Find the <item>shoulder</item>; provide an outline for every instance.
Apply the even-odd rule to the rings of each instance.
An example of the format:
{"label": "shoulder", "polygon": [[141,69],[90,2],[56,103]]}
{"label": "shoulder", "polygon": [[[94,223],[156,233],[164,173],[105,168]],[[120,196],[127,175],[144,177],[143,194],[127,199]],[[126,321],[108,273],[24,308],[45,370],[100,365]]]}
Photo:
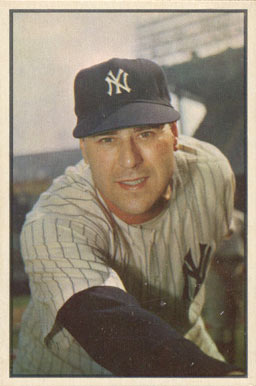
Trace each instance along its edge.
{"label": "shoulder", "polygon": [[200,162],[207,161],[209,162],[214,161],[214,162],[223,161],[227,162],[227,158],[224,155],[218,148],[211,144],[207,142],[202,141],[192,137],[181,135],[179,138],[179,154],[181,154],[185,157],[191,158],[192,161],[196,161]]}
{"label": "shoulder", "polygon": [[202,173],[211,174],[217,178],[218,176],[222,179],[226,180],[227,179],[233,180],[233,172],[231,168],[230,164],[228,160],[220,150],[213,145],[209,143],[201,141],[191,137],[180,136],[179,145],[179,150],[175,153],[176,161],[178,169],[180,169],[185,173],[189,173],[198,172]]}
{"label": "shoulder", "polygon": [[53,182],[49,190],[51,192],[58,191],[62,188],[69,188],[77,191],[79,190],[85,192],[92,192],[95,190],[90,170],[89,166],[85,164],[84,160],[82,160],[75,165],[67,167],[64,174],[53,180]]}
{"label": "shoulder", "polygon": [[108,219],[102,204],[99,200],[91,175],[90,168],[81,160],[77,165],[68,167],[63,175],[55,179],[49,189],[41,194],[37,202],[30,213],[29,212],[26,218],[26,223],[37,220],[43,217],[45,219],[55,218],[68,220],[73,222],[84,224],[91,223],[96,230],[98,227],[105,228],[110,228]]}
{"label": "shoulder", "polygon": [[38,202],[34,209],[48,205],[48,207],[57,208],[61,209],[61,203],[65,204],[69,203],[74,205],[87,199],[95,193],[95,190],[93,185],[89,167],[85,165],[83,161],[81,161],[74,166],[70,166],[66,169],[64,174],[54,179],[50,187],[46,191],[41,194]]}

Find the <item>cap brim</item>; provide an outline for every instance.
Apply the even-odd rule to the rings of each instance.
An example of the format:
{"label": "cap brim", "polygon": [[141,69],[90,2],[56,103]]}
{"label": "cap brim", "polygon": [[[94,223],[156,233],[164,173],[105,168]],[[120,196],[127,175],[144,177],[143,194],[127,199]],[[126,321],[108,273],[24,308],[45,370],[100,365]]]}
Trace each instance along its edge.
{"label": "cap brim", "polygon": [[125,105],[109,116],[95,127],[90,127],[86,118],[79,121],[73,132],[74,137],[80,138],[92,135],[96,135],[107,131],[136,126],[155,124],[160,124],[177,121],[180,117],[180,114],[175,109],[170,106],[157,103],[134,102]]}

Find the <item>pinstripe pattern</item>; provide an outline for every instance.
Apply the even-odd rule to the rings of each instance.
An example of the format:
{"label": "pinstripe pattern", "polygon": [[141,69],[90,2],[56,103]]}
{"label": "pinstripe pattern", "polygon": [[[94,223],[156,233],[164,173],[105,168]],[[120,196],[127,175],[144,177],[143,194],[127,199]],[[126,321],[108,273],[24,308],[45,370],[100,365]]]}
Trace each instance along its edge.
{"label": "pinstripe pattern", "polygon": [[[185,256],[190,256],[195,267],[204,266],[207,260],[201,261],[204,244],[212,256],[223,236],[227,233],[233,206],[233,176],[229,164],[221,153],[212,146],[190,138],[180,137],[181,150],[175,153],[176,159],[176,167],[173,183],[172,198],[168,208],[156,218],[144,224],[135,226],[127,225],[106,210],[103,200],[95,191],[89,169],[82,161],[75,166],[67,169],[64,175],[56,179],[48,191],[42,194],[38,202],[28,215],[21,236],[22,252],[27,272],[29,276],[32,295],[31,301],[24,315],[20,340],[19,352],[14,368],[15,374],[45,374],[66,375],[71,374],[100,375],[109,374],[106,370],[97,365],[75,341],[67,331],[55,329],[55,321],[56,313],[67,299],[77,292],[96,285],[112,285],[125,289],[139,300],[142,306],[162,317],[190,339],[194,340],[206,353],[218,357],[217,350],[204,328],[200,315],[204,298],[203,285],[193,301],[184,298],[185,277],[183,268]],[[190,293],[193,294],[198,283],[193,276],[187,278]],[[48,347],[43,341],[47,337]]]}

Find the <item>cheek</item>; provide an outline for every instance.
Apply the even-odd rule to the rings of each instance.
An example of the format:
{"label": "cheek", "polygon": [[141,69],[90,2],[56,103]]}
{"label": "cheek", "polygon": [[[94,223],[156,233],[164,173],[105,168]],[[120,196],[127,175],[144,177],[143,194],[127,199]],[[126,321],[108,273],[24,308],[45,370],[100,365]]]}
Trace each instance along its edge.
{"label": "cheek", "polygon": [[103,170],[109,166],[110,160],[108,155],[107,152],[99,151],[101,150],[96,147],[93,148],[88,150],[87,155],[88,153],[88,159],[92,170],[96,173],[103,173]]}
{"label": "cheek", "polygon": [[172,142],[170,141],[159,141],[154,147],[150,155],[150,159],[154,162],[155,165],[162,165],[162,167],[170,167],[173,161],[172,161],[174,156],[173,153],[172,146]]}
{"label": "cheek", "polygon": [[158,155],[161,154],[169,155],[168,154],[168,153],[171,154],[172,144],[173,143],[167,142],[161,142],[157,143],[157,144],[155,148]]}
{"label": "cheek", "polygon": [[96,186],[102,190],[106,186],[108,185],[111,178],[113,167],[110,159],[106,154],[102,153],[99,154],[101,155],[95,153],[94,156],[90,157],[90,166],[92,173],[93,178],[96,185]]}
{"label": "cheek", "polygon": [[152,158],[152,163],[154,163],[157,172],[160,180],[164,183],[171,178],[172,174],[173,174],[174,164],[174,153],[172,149],[172,143],[168,142],[163,142],[165,143],[161,143],[157,144],[156,149],[154,160]]}

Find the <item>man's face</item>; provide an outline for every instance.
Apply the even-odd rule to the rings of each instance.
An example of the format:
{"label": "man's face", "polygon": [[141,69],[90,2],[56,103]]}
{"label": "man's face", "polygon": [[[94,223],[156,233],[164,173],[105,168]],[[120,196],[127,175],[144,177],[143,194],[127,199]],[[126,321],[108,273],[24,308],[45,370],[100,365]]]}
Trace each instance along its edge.
{"label": "man's face", "polygon": [[163,125],[153,126],[145,126],[116,130],[99,135],[89,137],[80,140],[80,144],[83,156],[86,162],[90,165],[94,182],[96,187],[99,191],[110,210],[124,221],[130,224],[142,223],[151,219],[161,212],[166,202],[166,197],[170,186],[171,178],[173,174],[175,164],[173,151],[175,138],[177,135],[177,128],[175,123]]}

